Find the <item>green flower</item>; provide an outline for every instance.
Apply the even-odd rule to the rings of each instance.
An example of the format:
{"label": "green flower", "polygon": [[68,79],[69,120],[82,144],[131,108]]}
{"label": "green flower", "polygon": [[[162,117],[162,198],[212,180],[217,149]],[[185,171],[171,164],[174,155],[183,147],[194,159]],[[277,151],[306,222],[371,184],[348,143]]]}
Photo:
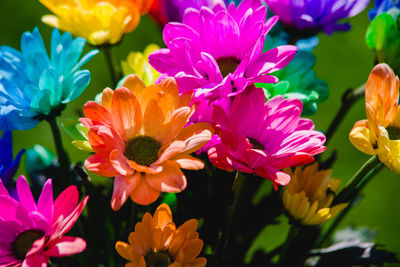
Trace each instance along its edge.
{"label": "green flower", "polygon": [[366,37],[366,43],[371,49],[375,51],[377,61],[380,63],[384,62],[391,66],[395,72],[395,73],[400,74],[400,37],[399,24],[400,10],[396,8],[392,8],[385,13],[382,13],[376,16],[371,22],[367,30]]}

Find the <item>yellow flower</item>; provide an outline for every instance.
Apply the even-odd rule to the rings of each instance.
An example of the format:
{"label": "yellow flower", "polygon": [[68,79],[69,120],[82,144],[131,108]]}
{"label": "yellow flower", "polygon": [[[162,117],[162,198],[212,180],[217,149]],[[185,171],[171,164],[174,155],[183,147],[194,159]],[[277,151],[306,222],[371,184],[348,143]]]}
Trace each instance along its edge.
{"label": "yellow flower", "polygon": [[138,222],[135,227],[135,231],[129,234],[129,244],[119,241],[116,244],[116,249],[119,255],[132,262],[127,263],[125,267],[167,266],[170,267],[200,267],[206,265],[206,259],[202,257],[197,257],[201,252],[203,245],[203,241],[199,239],[197,231],[198,223],[196,219],[192,219],[186,222],[177,229],[172,219],[172,214],[169,206],[165,204],[161,204],[155,212],[153,218],[148,212],[144,215],[142,222]]}
{"label": "yellow flower", "polygon": [[136,74],[142,79],[146,86],[149,86],[155,82],[155,80],[161,75],[149,64],[148,59],[149,55],[156,50],[160,49],[159,45],[153,44],[149,44],[142,53],[140,52],[133,52],[129,53],[126,61],[122,61],[122,68],[124,75],[132,74]]}
{"label": "yellow flower", "polygon": [[140,15],[147,13],[151,5],[153,0],[40,0],[40,2],[48,8],[55,15],[46,15],[42,17],[42,21],[49,25],[71,33],[76,36],[84,37],[91,45],[114,44],[120,41],[123,35],[132,31],[136,28],[140,20]]}
{"label": "yellow flower", "polygon": [[317,225],[333,217],[346,207],[348,203],[339,204],[331,207],[336,192],[340,185],[340,180],[331,178],[332,170],[319,170],[318,162],[311,165],[309,165],[304,168],[298,166],[294,171],[290,170],[285,170],[291,177],[291,181],[285,188],[283,195],[283,203],[285,208],[292,217],[294,219],[299,221],[304,225]]}
{"label": "yellow flower", "polygon": [[380,161],[390,169],[400,173],[400,107],[398,103],[399,95],[399,79],[388,65],[383,63],[375,66],[370,74],[366,85],[365,96],[367,119],[356,122],[349,135],[351,143],[359,150],[364,153],[371,155],[377,155]]}

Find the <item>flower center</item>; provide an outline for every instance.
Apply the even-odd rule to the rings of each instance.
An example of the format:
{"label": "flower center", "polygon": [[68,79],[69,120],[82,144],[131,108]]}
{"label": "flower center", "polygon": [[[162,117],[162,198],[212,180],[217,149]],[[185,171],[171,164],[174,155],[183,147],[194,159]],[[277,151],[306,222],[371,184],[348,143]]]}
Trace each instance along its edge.
{"label": "flower center", "polygon": [[171,256],[166,252],[154,252],[152,251],[146,255],[146,267],[167,267],[173,260]]}
{"label": "flower center", "polygon": [[44,236],[44,232],[39,230],[28,230],[19,234],[17,238],[15,240],[12,245],[12,250],[14,255],[16,259],[20,260],[24,259],[29,250],[31,249],[34,242]]}
{"label": "flower center", "polygon": [[221,73],[223,77],[226,77],[229,73],[233,73],[241,62],[240,60],[234,57],[223,57],[216,60],[219,67]]}
{"label": "flower center", "polygon": [[395,140],[399,140],[400,138],[400,128],[392,126],[388,126],[386,129],[389,135],[390,139]]}
{"label": "flower center", "polygon": [[260,143],[256,140],[252,138],[248,138],[248,139],[253,146],[253,149],[256,149],[265,150],[265,147]]}
{"label": "flower center", "polygon": [[139,136],[129,140],[126,144],[125,156],[129,159],[141,165],[148,166],[157,161],[158,157],[158,153],[161,147],[161,143],[151,137],[147,136]]}

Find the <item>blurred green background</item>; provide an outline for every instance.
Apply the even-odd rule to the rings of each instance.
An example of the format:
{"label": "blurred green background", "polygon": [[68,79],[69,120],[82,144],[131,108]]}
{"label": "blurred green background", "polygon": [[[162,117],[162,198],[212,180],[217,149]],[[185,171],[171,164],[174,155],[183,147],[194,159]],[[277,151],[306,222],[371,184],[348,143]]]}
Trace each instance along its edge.
{"label": "blurred green background", "polygon": [[[320,43],[314,51],[317,58],[315,69],[317,77],[327,81],[331,95],[328,100],[319,105],[318,113],[311,117],[315,122],[317,129],[326,130],[340,105],[341,96],[346,89],[357,87],[365,82],[374,63],[374,55],[367,47],[364,41],[365,32],[369,22],[367,12],[365,11],[349,21],[353,27],[351,31],[344,33],[335,33],[331,36],[320,35]],[[351,211],[341,225],[367,226],[378,231],[376,242],[385,245],[389,250],[395,252],[400,256],[400,175],[385,169],[371,181],[364,191],[365,197],[359,205]],[[0,44],[10,46],[18,49],[21,36],[23,32],[38,26],[48,48],[50,42],[51,28],[40,21],[41,16],[50,12],[37,1],[25,0],[21,1],[9,0],[1,0],[0,5]],[[334,176],[343,179],[343,185],[369,157],[356,150],[348,140],[348,134],[355,121],[366,118],[363,98],[354,105],[347,117],[338,129],[329,146],[327,153],[338,150],[338,159],[334,167]],[[118,60],[125,59],[129,51],[142,51],[147,44],[152,43],[163,45],[160,27],[148,17],[144,16],[137,30],[127,35],[120,45],[116,46],[114,50]],[[107,86],[111,86],[111,80],[105,60],[104,55],[101,53],[85,66],[91,73],[92,81],[87,90],[64,111],[62,118],[76,115],[86,101],[93,99],[95,95]],[[55,151],[49,126],[43,121],[35,129],[26,131],[14,131],[14,152],[31,147],[37,143],[47,147]],[[277,241],[282,240],[286,237],[287,225],[267,229],[262,237],[262,241],[268,249],[274,247]],[[71,139],[63,132],[63,140],[73,162],[82,161],[89,155],[76,149],[71,145]],[[18,173],[24,174],[25,170],[23,161]]]}

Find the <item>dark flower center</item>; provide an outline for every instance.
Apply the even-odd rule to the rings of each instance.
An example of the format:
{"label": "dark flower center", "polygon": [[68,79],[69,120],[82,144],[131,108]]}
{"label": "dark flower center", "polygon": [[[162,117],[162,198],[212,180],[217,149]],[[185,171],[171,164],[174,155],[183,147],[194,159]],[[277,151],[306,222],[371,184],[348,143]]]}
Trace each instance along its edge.
{"label": "dark flower center", "polygon": [[167,252],[155,252],[151,251],[153,252],[148,253],[145,258],[146,262],[146,267],[166,267],[170,264],[172,263],[173,259]]}
{"label": "dark flower center", "polygon": [[390,139],[395,140],[399,140],[400,138],[400,128],[392,126],[388,126],[386,129],[389,135]]}
{"label": "dark flower center", "polygon": [[30,249],[31,249],[34,242],[44,236],[44,232],[40,230],[28,230],[19,234],[18,236],[12,244],[12,250],[14,255],[16,259],[20,260],[25,259],[26,255]]}
{"label": "dark flower center", "polygon": [[223,57],[216,60],[219,67],[221,73],[223,77],[225,77],[230,73],[234,73],[234,72],[240,63],[241,61],[238,59],[234,57]]}
{"label": "dark flower center", "polygon": [[129,159],[136,162],[138,164],[146,166],[150,166],[153,163],[158,160],[158,153],[161,147],[161,143],[151,137],[147,136],[139,136],[129,140],[126,144],[125,156]]}
{"label": "dark flower center", "polygon": [[256,149],[265,150],[265,147],[260,143],[256,140],[252,138],[248,138],[248,139],[253,146],[253,149]]}

